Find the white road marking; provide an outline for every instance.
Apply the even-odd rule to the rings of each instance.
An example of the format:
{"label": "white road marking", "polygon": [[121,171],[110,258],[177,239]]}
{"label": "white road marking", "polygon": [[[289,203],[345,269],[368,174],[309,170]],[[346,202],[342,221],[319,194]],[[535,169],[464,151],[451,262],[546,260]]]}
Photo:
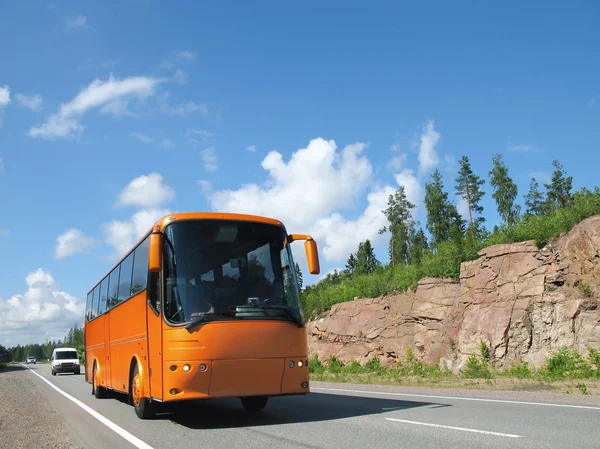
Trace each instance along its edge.
{"label": "white road marking", "polygon": [[511,434],[496,432],[467,428],[450,426],[446,425],[437,424],[414,421],[392,418],[385,418],[386,420],[391,421],[419,425],[446,429],[462,431],[471,432],[489,435],[505,437],[514,438],[518,438],[522,437],[521,435]]}
{"label": "white road marking", "polygon": [[573,408],[581,409],[600,410],[600,406],[591,406],[548,403],[520,401],[493,399],[444,396],[418,394],[374,391],[334,388],[327,388],[311,387],[311,391],[331,391],[346,392],[364,394],[369,394],[386,395],[406,397],[441,399],[484,402],[501,403],[524,405],[528,405],[554,407]]}
{"label": "white road marking", "polygon": [[45,378],[25,365],[24,366],[62,395],[73,402],[98,420],[139,449],[153,449],[153,447],[144,442],[91,408],[82,402],[63,391]]}

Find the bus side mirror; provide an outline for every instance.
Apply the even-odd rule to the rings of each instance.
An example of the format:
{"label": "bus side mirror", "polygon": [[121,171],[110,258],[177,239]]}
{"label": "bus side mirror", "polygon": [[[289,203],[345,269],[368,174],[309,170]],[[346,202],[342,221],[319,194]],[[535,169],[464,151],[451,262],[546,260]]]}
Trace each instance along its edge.
{"label": "bus side mirror", "polygon": [[305,240],[305,251],[310,275],[311,274],[320,274],[320,268],[317,245],[313,238],[309,235],[303,234],[290,234],[287,239],[288,243],[298,240]]}
{"label": "bus side mirror", "polygon": [[150,234],[149,272],[160,272],[162,265],[162,235],[158,232],[154,232]]}
{"label": "bus side mirror", "polygon": [[311,274],[320,274],[320,268],[318,252],[317,245],[315,241],[311,239],[305,241],[305,250],[309,272]]}

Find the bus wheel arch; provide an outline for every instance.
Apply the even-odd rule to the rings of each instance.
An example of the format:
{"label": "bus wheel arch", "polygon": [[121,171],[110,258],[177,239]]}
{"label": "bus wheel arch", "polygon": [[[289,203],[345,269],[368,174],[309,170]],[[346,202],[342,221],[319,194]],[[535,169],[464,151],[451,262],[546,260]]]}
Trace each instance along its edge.
{"label": "bus wheel arch", "polygon": [[92,378],[92,393],[97,399],[101,399],[106,397],[106,389],[98,384],[98,379],[101,378],[99,366],[96,358],[93,363]]}
{"label": "bus wheel arch", "polygon": [[130,364],[129,401],[133,406],[136,414],[140,419],[148,419],[154,416],[156,404],[151,402],[150,399],[145,396],[143,385],[143,372],[140,368],[140,364],[137,357],[133,357]]}

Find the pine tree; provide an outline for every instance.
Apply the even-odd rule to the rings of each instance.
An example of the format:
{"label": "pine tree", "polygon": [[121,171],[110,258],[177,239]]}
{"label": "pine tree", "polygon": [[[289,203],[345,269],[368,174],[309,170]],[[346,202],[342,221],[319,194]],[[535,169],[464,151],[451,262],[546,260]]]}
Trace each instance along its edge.
{"label": "pine tree", "polygon": [[300,267],[298,263],[296,261],[295,266],[296,277],[299,289],[302,289],[303,283],[302,273]]}
{"label": "pine tree", "polygon": [[502,159],[501,155],[497,154],[493,156],[493,169],[489,172],[490,178],[490,183],[494,189],[493,197],[496,202],[498,212],[506,224],[510,226],[517,221],[519,213],[519,206],[514,204],[518,191],[517,185],[513,181],[508,174],[508,170]]}
{"label": "pine tree", "polygon": [[412,243],[410,257],[410,263],[419,266],[428,247],[427,239],[425,234],[422,228],[419,228],[419,230],[415,232],[412,238]]}
{"label": "pine tree", "polygon": [[544,184],[546,191],[546,206],[548,210],[563,208],[569,206],[572,202],[571,187],[572,189],[572,176],[567,177],[562,165],[558,160],[554,160],[552,163],[555,169],[552,175],[551,182],[550,184]]}
{"label": "pine tree", "polygon": [[359,244],[358,250],[356,254],[356,258],[357,264],[355,273],[359,274],[372,274],[381,263],[376,259],[373,248],[369,239]]}
{"label": "pine tree", "polygon": [[355,254],[350,254],[345,267],[345,274],[351,277],[356,271],[357,265],[357,261],[354,255]]}
{"label": "pine tree", "polygon": [[451,232],[454,225],[458,229],[463,230],[464,226],[464,221],[458,212],[455,205],[448,200],[448,193],[444,191],[442,176],[437,168],[431,176],[432,181],[425,184],[425,205],[427,212],[427,222],[426,227],[432,238],[431,244],[436,247],[441,243],[451,239]]}
{"label": "pine tree", "polygon": [[391,263],[396,264],[403,263],[408,264],[410,256],[410,249],[414,227],[414,222],[412,219],[412,210],[416,206],[407,199],[404,186],[400,186],[393,195],[390,194],[388,200],[388,207],[383,212],[388,221],[388,225],[379,230],[379,235],[390,230],[391,236],[389,246],[389,254]]}
{"label": "pine tree", "polygon": [[526,215],[540,215],[544,213],[544,207],[543,196],[539,189],[539,184],[535,178],[531,178],[529,191],[527,195],[525,195]]}
{"label": "pine tree", "polygon": [[460,163],[460,168],[455,187],[457,194],[462,197],[467,204],[469,215],[469,229],[475,236],[479,237],[483,231],[482,226],[485,219],[480,216],[473,216],[483,212],[483,207],[479,204],[485,193],[480,187],[486,182],[473,173],[469,160],[467,156],[462,156]]}

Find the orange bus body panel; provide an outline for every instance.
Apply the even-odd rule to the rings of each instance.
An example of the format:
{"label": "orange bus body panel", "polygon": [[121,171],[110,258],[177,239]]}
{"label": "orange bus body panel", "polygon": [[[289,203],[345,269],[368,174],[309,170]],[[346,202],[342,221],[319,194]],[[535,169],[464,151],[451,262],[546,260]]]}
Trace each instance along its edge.
{"label": "orange bus body panel", "polygon": [[[245,321],[225,321],[208,323],[188,331],[183,327],[173,328],[164,323],[163,332],[164,362],[164,394],[163,401],[217,397],[308,393],[310,389],[301,387],[302,382],[308,382],[307,353],[307,339],[306,330],[286,321],[249,320]],[[180,390],[176,395],[169,394],[172,388]],[[191,367],[187,373],[181,368],[186,364]],[[206,371],[199,371],[200,364],[206,365]],[[291,359],[297,365],[292,368],[288,367]],[[298,368],[297,361],[302,361],[304,366]]]}
{"label": "orange bus body panel", "polygon": [[132,359],[137,358],[141,364],[140,369],[147,370],[147,353],[146,310],[146,290],[110,310],[111,318],[110,341],[112,356],[113,378],[113,389],[125,392],[130,390],[129,380],[130,368]]}

